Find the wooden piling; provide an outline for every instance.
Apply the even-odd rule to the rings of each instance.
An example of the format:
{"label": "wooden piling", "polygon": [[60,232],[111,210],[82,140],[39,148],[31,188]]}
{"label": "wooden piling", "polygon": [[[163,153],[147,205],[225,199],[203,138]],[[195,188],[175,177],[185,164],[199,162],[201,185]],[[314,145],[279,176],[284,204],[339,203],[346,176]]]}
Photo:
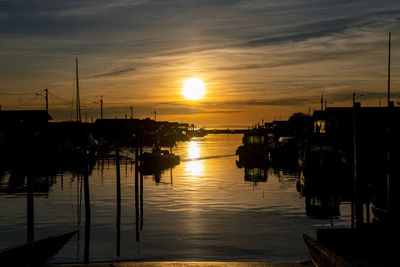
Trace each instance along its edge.
{"label": "wooden piling", "polygon": [[119,147],[117,147],[116,152],[116,182],[117,188],[116,187],[117,196],[117,207],[116,230],[117,234],[116,239],[116,254],[119,258],[120,254],[120,234],[121,214],[121,194],[120,175],[120,162]]}

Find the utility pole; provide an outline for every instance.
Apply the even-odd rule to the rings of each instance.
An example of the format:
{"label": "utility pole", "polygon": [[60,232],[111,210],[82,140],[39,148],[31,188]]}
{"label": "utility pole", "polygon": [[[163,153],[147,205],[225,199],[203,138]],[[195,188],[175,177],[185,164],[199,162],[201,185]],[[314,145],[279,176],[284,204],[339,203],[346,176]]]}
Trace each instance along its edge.
{"label": "utility pole", "polygon": [[48,114],[49,109],[48,111],[48,89],[47,88],[43,91],[45,91],[45,95],[46,105],[46,111]]}
{"label": "utility pole", "polygon": [[133,106],[130,106],[130,110],[131,114],[130,119],[133,119]]}
{"label": "utility pole", "polygon": [[152,112],[154,113],[155,119],[154,120],[156,121],[157,112],[156,111]]}
{"label": "utility pole", "polygon": [[390,107],[390,73],[391,57],[391,32],[389,32],[389,39],[388,56],[388,96],[387,94],[388,102],[388,107]]}

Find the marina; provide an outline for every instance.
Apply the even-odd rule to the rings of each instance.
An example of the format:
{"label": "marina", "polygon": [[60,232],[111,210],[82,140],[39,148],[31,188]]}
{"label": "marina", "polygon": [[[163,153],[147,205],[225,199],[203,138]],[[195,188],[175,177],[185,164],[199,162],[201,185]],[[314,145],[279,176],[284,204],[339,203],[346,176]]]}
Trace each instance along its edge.
{"label": "marina", "polygon": [[[44,181],[52,179],[53,183],[46,193],[34,192],[35,219],[32,228],[37,238],[74,226],[81,229],[80,233],[70,240],[50,262],[87,262],[136,260],[225,261],[296,262],[307,260],[307,254],[300,233],[306,233],[314,237],[317,227],[350,227],[350,203],[342,203],[340,217],[319,219],[308,217],[305,212],[305,201],[296,190],[297,173],[289,170],[268,168],[268,179],[261,182],[246,181],[244,170],[236,166],[235,150],[241,143],[242,136],[217,134],[179,143],[173,152],[181,156],[181,163],[174,168],[155,175],[142,175],[135,170],[135,163],[129,158],[134,157],[135,150],[121,149],[119,166],[115,160],[115,154],[97,160],[88,177],[90,197],[90,226],[85,223],[84,174],[65,172],[53,174],[53,178],[43,177]],[[2,248],[26,241],[26,194],[3,194],[2,205],[11,204],[19,208],[7,213],[7,220],[1,220],[1,236],[12,237],[2,239]],[[15,170],[3,170],[1,188],[6,188],[13,184]],[[8,210],[3,205],[2,210]]]}
{"label": "marina", "polygon": [[400,5],[395,1],[279,1],[119,1],[55,1],[35,3],[5,0],[0,5],[0,26],[2,64],[0,73],[0,266],[46,267],[135,266],[260,266],[283,267],[296,266],[398,266],[396,249],[400,208],[400,136],[399,51]]}

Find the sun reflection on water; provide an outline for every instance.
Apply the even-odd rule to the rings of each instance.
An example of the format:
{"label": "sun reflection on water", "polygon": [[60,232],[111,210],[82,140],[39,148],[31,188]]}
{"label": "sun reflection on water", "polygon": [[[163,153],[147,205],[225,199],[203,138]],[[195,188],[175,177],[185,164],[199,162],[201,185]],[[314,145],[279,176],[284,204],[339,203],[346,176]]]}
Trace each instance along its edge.
{"label": "sun reflection on water", "polygon": [[198,143],[193,141],[190,141],[188,145],[187,151],[189,159],[195,159],[200,157],[200,147]]}
{"label": "sun reflection on water", "polygon": [[185,162],[185,169],[187,176],[193,178],[191,179],[197,178],[203,174],[204,169],[204,165],[202,161],[197,159],[201,156],[199,143],[191,141],[188,145],[187,150],[188,157],[189,161]]}

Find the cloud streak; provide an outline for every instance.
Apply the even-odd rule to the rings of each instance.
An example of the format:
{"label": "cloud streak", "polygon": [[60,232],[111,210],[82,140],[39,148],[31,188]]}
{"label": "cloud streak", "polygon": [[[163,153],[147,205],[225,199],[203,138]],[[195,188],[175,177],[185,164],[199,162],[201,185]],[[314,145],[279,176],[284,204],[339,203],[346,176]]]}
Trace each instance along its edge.
{"label": "cloud streak", "polygon": [[124,74],[136,71],[136,68],[125,68],[127,69],[122,69],[106,73],[104,73],[97,75],[91,77],[93,78],[110,77],[118,76]]}

